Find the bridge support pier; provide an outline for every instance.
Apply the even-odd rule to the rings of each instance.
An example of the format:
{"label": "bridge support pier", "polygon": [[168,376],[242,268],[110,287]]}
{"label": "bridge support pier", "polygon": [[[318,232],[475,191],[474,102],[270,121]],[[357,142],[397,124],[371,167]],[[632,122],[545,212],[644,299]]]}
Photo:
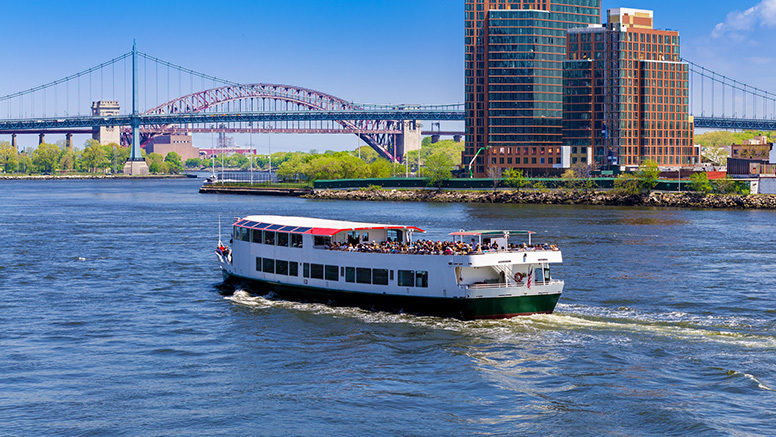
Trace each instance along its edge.
{"label": "bridge support pier", "polygon": [[395,143],[397,158],[402,157],[408,152],[420,149],[422,141],[421,124],[418,120],[412,120],[410,121],[402,121],[399,126],[402,133],[397,135]]}
{"label": "bridge support pier", "polygon": [[44,133],[40,133],[39,136],[39,145],[45,142],[45,135]]}
{"label": "bridge support pier", "polygon": [[68,152],[72,152],[73,150],[72,138],[73,134],[71,133],[67,133],[66,135],[66,139],[65,144],[67,153]]}
{"label": "bridge support pier", "polygon": [[133,71],[132,78],[132,92],[133,98],[131,123],[132,131],[132,144],[129,158],[123,169],[124,174],[135,176],[138,175],[146,175],[150,173],[149,167],[142,156],[142,152],[140,146],[139,132],[140,120],[138,114],[139,103],[138,90],[138,54],[136,46],[133,42],[132,57],[132,67]]}
{"label": "bridge support pier", "polygon": [[17,134],[12,134],[12,142],[11,140],[12,145],[18,154]]}

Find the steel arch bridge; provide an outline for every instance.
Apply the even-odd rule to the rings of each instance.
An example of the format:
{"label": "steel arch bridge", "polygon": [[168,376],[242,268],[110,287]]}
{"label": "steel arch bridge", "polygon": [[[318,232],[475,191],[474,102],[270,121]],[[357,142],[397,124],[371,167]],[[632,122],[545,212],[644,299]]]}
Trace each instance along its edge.
{"label": "steel arch bridge", "polygon": [[[211,114],[215,115],[235,113],[245,114],[270,112],[277,113],[296,113],[308,111],[328,111],[339,112],[362,111],[374,108],[355,104],[325,93],[310,89],[287,85],[257,83],[259,84],[229,85],[193,93],[162,104],[143,113],[147,116],[160,116],[180,114]],[[332,133],[355,134],[383,157],[394,161],[401,160],[404,151],[402,143],[395,138],[402,133],[404,123],[414,124],[414,121],[375,119],[371,120],[299,120],[220,123],[211,127],[173,124],[163,125],[147,125],[141,128],[141,142],[145,143],[156,135],[172,133],[239,132],[272,133]],[[131,138],[131,131],[127,128],[124,132],[124,139]],[[402,106],[390,109],[406,109]]]}

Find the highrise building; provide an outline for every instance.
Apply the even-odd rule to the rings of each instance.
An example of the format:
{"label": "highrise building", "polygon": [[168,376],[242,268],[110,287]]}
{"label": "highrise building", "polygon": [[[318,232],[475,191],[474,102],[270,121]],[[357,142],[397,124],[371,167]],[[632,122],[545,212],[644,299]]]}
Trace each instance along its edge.
{"label": "highrise building", "polygon": [[462,156],[464,167],[468,168],[471,161],[473,173],[479,177],[487,176],[490,169],[500,172],[508,168],[536,169],[540,171],[561,164],[562,127],[563,63],[566,59],[566,29],[600,23],[600,0],[465,0],[465,89],[466,111],[466,146]]}
{"label": "highrise building", "polygon": [[699,162],[693,144],[694,124],[689,112],[689,66],[680,59],[679,32],[653,29],[653,11],[625,8],[609,9],[607,25],[569,30],[567,42],[568,61],[564,62],[564,92],[563,137],[564,145],[570,147],[571,163],[595,164],[605,167],[637,166],[648,160],[656,161],[660,166],[688,166]]}

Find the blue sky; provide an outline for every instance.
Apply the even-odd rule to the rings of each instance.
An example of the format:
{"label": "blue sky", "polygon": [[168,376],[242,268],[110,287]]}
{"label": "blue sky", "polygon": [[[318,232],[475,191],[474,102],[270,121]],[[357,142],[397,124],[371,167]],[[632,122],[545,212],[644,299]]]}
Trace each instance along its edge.
{"label": "blue sky", "polygon": [[[371,0],[221,1],[215,2],[193,1],[52,1],[24,2],[0,0],[0,16],[4,18],[0,40],[3,65],[0,69],[0,96],[52,81],[103,62],[130,50],[135,37],[140,51],[195,70],[238,82],[284,83],[316,89],[352,101],[371,103],[450,103],[463,101],[463,0]],[[655,10],[656,27],[680,30],[683,57],[747,83],[776,92],[776,61],[774,57],[776,18],[776,0],[645,0],[623,3],[605,0],[602,8],[629,7]],[[299,135],[271,140],[290,149],[354,148],[356,140]]]}

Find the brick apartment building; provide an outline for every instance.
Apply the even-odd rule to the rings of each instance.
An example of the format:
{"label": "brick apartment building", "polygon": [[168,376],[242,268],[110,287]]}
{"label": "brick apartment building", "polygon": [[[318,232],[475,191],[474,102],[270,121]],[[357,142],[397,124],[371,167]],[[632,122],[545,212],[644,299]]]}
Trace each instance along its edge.
{"label": "brick apartment building", "polygon": [[607,25],[569,30],[567,41],[567,60],[564,64],[564,106],[563,137],[564,145],[570,147],[571,163],[594,163],[606,167],[636,166],[647,160],[655,161],[661,166],[689,166],[700,162],[694,146],[694,124],[689,112],[689,66],[681,61],[679,35],[676,31],[653,29],[653,11],[625,8],[609,9]]}
{"label": "brick apartment building", "polygon": [[600,0],[465,0],[465,90],[466,112],[466,146],[462,155],[464,168],[474,159],[472,171],[478,177],[487,176],[490,168],[500,172],[507,168],[546,169],[560,165],[562,155],[563,63],[566,59],[566,30],[600,23]]}

